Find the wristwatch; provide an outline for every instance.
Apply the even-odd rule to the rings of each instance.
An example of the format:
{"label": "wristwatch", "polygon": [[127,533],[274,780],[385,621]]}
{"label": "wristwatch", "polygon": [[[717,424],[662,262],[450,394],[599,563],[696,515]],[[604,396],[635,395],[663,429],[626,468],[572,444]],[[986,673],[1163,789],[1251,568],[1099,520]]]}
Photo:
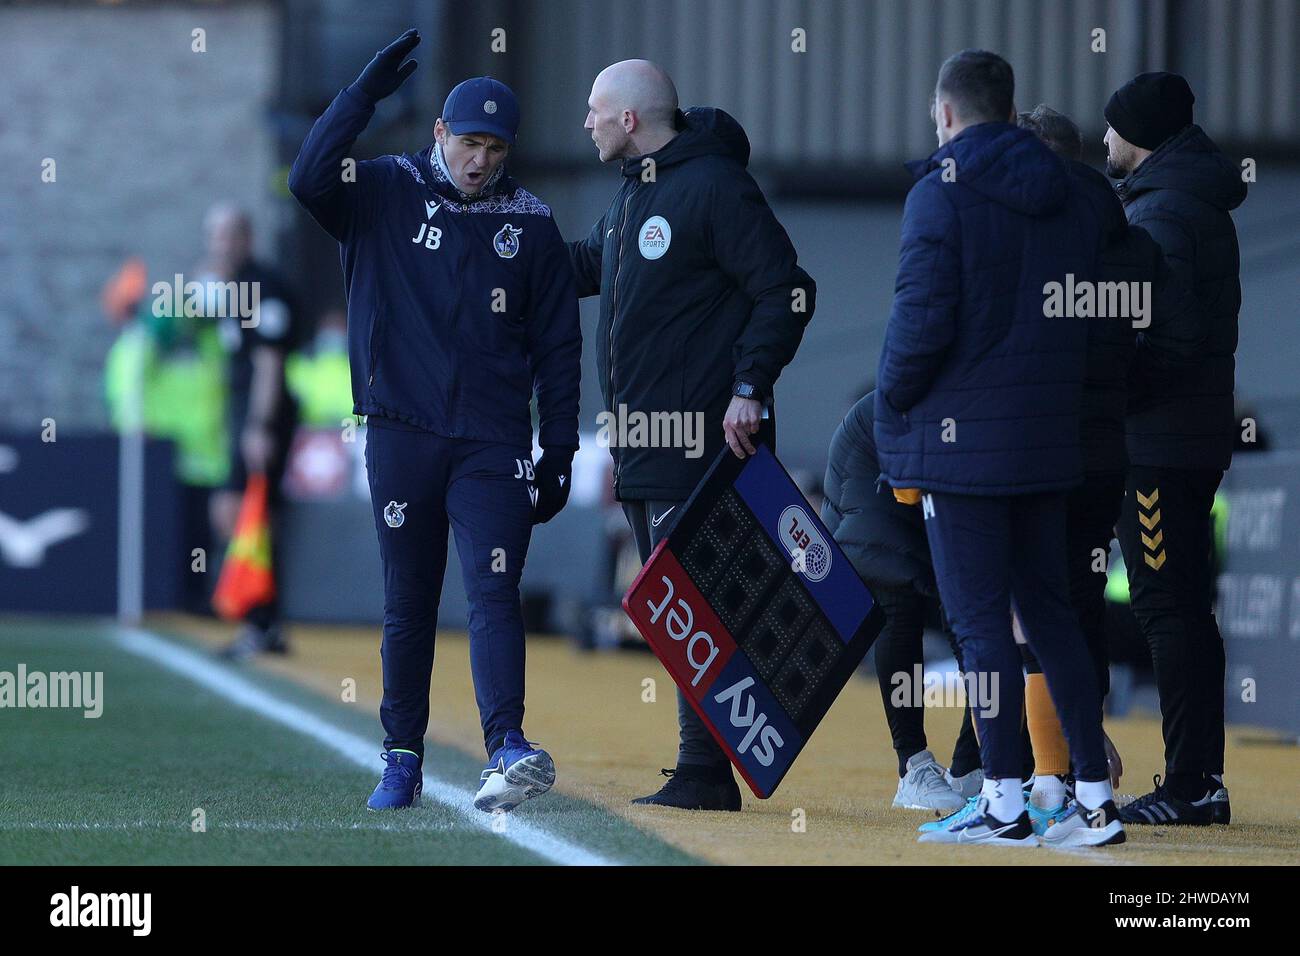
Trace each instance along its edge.
{"label": "wristwatch", "polygon": [[745,382],[737,382],[733,387],[733,395],[739,397],[758,401],[762,401],[762,396],[760,391],[755,385]]}

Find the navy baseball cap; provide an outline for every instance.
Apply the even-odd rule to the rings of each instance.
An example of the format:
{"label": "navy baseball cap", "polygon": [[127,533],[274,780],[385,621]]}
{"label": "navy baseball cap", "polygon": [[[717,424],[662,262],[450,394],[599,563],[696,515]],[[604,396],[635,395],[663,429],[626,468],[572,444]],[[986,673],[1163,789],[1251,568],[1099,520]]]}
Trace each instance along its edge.
{"label": "navy baseball cap", "polygon": [[485,133],[496,136],[513,145],[519,122],[519,109],[515,95],[511,89],[499,81],[488,77],[476,77],[461,82],[449,94],[443,107],[442,120],[453,134]]}

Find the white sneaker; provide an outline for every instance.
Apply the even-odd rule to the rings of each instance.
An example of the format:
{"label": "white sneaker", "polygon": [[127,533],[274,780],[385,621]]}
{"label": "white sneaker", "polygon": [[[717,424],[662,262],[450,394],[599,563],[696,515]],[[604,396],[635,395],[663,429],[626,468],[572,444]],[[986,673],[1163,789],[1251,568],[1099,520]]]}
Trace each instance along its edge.
{"label": "white sneaker", "polygon": [[1058,847],[1110,846],[1125,843],[1126,835],[1114,802],[1110,799],[1094,810],[1087,810],[1076,799],[1071,804],[1064,815],[1046,828],[1041,837],[1044,845]]}
{"label": "white sneaker", "polygon": [[981,792],[984,780],[982,769],[978,768],[959,777],[954,777],[949,770],[945,769],[944,776],[950,787],[959,793],[963,798],[968,800]]}
{"label": "white sneaker", "polygon": [[921,833],[917,842],[960,844],[977,844],[1026,847],[1037,847],[1040,841],[1032,829],[1027,813],[1023,811],[1017,819],[1012,821],[1003,821],[991,816],[987,799],[982,797],[976,801],[975,810],[952,823],[948,828],[941,828]]}
{"label": "white sneaker", "polygon": [[892,804],[894,808],[941,811],[946,813],[961,809],[965,803],[965,798],[950,786],[946,778],[944,768],[938,765],[931,753],[926,749],[908,759],[906,774],[900,781]]}

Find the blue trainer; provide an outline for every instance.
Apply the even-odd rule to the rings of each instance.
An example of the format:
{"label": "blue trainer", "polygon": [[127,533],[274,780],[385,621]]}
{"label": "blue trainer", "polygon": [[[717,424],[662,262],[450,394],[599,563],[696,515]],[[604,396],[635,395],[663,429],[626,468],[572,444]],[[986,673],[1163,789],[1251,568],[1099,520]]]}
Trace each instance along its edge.
{"label": "blue trainer", "polygon": [[967,799],[963,807],[944,817],[923,824],[918,827],[918,832],[924,833],[947,829],[956,823],[964,821],[975,814],[980,795],[977,793]]}
{"label": "blue trainer", "polygon": [[367,802],[367,808],[373,811],[389,809],[409,808],[418,802],[422,789],[421,758],[413,752],[395,749],[380,755],[387,765],[379,783]]}
{"label": "blue trainer", "polygon": [[520,731],[508,731],[503,743],[494,753],[480,776],[480,787],[474,801],[475,808],[487,812],[509,812],[526,800],[547,792],[554,783],[556,775],[553,760],[547,752],[537,748],[525,739]]}

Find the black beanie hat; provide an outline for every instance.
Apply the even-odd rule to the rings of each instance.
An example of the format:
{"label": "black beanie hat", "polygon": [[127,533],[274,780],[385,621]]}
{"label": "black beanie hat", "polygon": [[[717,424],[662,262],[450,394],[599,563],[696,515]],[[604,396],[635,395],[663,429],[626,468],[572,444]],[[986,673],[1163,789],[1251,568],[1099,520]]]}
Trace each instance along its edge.
{"label": "black beanie hat", "polygon": [[1194,96],[1186,80],[1181,75],[1165,72],[1142,73],[1117,90],[1111,97],[1104,110],[1105,117],[1110,126],[1125,140],[1134,145],[1149,150],[1155,150],[1165,141],[1193,122],[1192,108]]}

